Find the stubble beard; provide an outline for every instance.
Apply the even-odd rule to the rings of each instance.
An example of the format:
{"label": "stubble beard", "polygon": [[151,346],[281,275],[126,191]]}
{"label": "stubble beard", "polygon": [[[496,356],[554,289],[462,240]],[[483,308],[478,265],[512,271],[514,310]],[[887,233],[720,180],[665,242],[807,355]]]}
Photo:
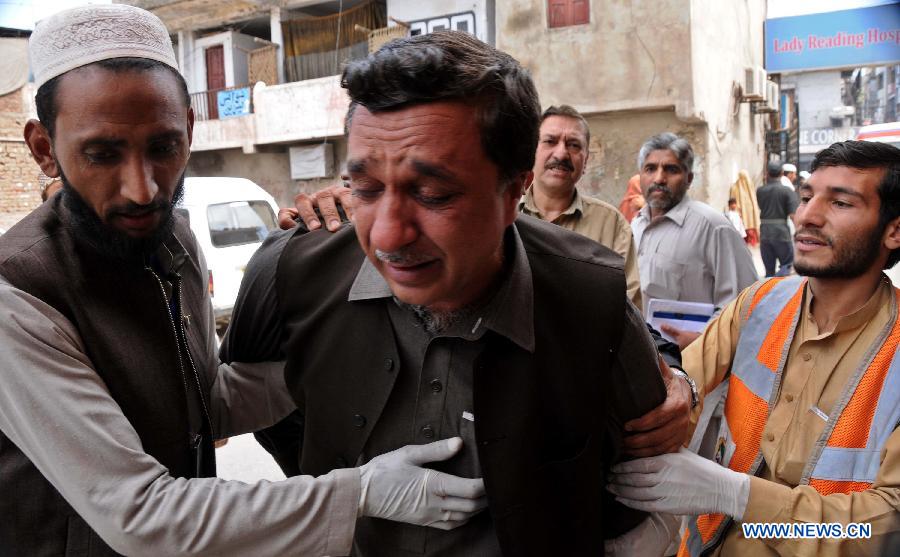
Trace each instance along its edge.
{"label": "stubble beard", "polygon": [[847,279],[859,277],[871,269],[880,254],[881,242],[881,231],[877,225],[869,234],[854,236],[844,242],[836,245],[834,239],[817,233],[811,233],[807,230],[798,230],[797,234],[813,235],[824,241],[832,248],[834,255],[832,262],[824,266],[818,267],[806,264],[802,260],[795,258],[794,267],[799,275],[816,278],[843,278]]}

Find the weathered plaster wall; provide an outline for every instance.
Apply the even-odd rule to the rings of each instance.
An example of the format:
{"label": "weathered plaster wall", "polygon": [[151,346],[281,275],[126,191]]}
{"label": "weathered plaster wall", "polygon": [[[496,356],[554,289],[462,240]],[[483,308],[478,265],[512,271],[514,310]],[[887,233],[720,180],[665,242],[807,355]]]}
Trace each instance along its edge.
{"label": "weathered plaster wall", "polygon": [[256,137],[255,120],[255,113],[250,115],[240,116],[221,119],[196,121],[193,128],[192,151],[204,151],[221,149],[244,148],[250,149],[254,145]]}
{"label": "weathered plaster wall", "polygon": [[740,102],[736,95],[735,85],[744,82],[744,68],[751,66],[763,66],[763,38],[762,29],[765,17],[765,0],[722,1],[718,0],[691,0],[691,48],[693,91],[696,118],[706,122],[706,161],[695,162],[695,182],[693,195],[718,209],[726,208],[730,186],[736,180],[739,169],[747,170],[752,178],[760,181],[763,172],[764,116],[751,114],[749,104]]}
{"label": "weathered plaster wall", "polygon": [[[673,109],[665,110],[636,112],[630,111],[587,116],[591,130],[590,153],[585,174],[578,185],[582,192],[618,206],[624,194],[629,178],[638,172],[637,157],[640,147],[650,136],[667,130],[687,138],[699,154],[705,146],[705,126],[685,123],[677,118]],[[702,169],[694,181],[702,180]],[[702,165],[695,161],[695,167],[699,169]]]}
{"label": "weathered plaster wall", "polygon": [[652,109],[675,106],[679,115],[690,115],[692,103],[691,59],[688,55],[690,47],[690,0],[673,0],[665,3],[648,0],[592,0],[591,5],[591,23],[555,29],[547,28],[547,0],[505,0],[496,4],[497,47],[515,57],[533,73],[543,106],[563,103],[572,105],[586,114],[621,110]]}
{"label": "weathered plaster wall", "polygon": [[339,76],[330,76],[321,78],[272,86],[259,86],[254,89],[254,111],[256,115],[257,144],[301,141],[326,137],[343,136],[344,119],[349,105],[349,99],[345,90],[340,87]]}
{"label": "weathered plaster wall", "polygon": [[760,116],[750,115],[748,105],[736,102],[733,84],[742,81],[745,66],[762,65],[762,30],[765,0],[678,0],[662,3],[649,0],[592,0],[590,24],[554,29],[547,28],[547,0],[509,0],[497,4],[497,47],[510,53],[532,71],[544,107],[563,103],[572,105],[588,117],[592,130],[592,156],[581,188],[617,205],[629,177],[636,173],[636,156],[641,144],[652,135],[666,130],[686,135],[695,149],[695,177],[692,195],[717,207],[726,203],[729,188],[741,168],[749,170],[752,175],[761,175],[763,134]]}

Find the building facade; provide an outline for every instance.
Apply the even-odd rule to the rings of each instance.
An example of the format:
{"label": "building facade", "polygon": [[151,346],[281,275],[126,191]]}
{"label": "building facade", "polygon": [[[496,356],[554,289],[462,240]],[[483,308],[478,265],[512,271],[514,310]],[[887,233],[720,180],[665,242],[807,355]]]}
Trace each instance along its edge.
{"label": "building facade", "polygon": [[[317,189],[337,180],[347,150],[342,126],[348,102],[337,77],[342,61],[367,54],[360,46],[389,26],[394,35],[417,34],[448,28],[466,31],[518,58],[533,74],[544,106],[569,103],[585,114],[591,126],[591,159],[580,187],[587,193],[618,204],[630,176],[636,173],[639,146],[653,134],[669,130],[689,138],[696,152],[693,196],[721,208],[726,204],[729,188],[741,168],[760,178],[762,173],[764,120],[742,98],[746,68],[762,67],[762,27],[765,0],[736,3],[711,0],[631,1],[595,0],[431,0],[344,1],[344,13],[337,15],[337,2],[245,0],[239,3],[217,3],[206,0],[131,1],[156,13],[172,32],[198,117],[189,175],[248,177],[270,191],[282,205],[290,203],[297,192]],[[254,58],[268,60],[272,70],[259,70]],[[325,35],[332,44],[310,38]]]}
{"label": "building facade", "polygon": [[34,83],[28,83],[27,39],[15,37],[0,38],[0,228],[6,229],[40,204],[41,173],[22,137],[24,126],[28,119],[36,117],[34,105]]}

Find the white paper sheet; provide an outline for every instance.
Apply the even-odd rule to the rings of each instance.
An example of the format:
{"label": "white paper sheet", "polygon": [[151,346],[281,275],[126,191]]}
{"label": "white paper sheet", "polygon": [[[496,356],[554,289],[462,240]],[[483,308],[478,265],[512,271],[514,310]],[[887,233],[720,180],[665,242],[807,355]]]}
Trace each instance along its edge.
{"label": "white paper sheet", "polygon": [[668,324],[679,329],[694,332],[702,332],[716,311],[713,304],[660,299],[650,299],[647,312],[649,324],[659,331],[665,339],[675,341],[661,330],[661,324]]}

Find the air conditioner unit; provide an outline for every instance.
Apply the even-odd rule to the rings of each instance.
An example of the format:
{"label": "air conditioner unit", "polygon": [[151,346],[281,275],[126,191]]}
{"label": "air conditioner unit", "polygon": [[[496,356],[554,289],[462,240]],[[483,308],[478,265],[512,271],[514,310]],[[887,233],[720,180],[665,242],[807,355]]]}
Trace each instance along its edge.
{"label": "air conditioner unit", "polygon": [[755,66],[745,68],[745,75],[742,100],[747,101],[763,101],[765,97],[766,92],[767,72],[761,67]]}
{"label": "air conditioner unit", "polygon": [[772,112],[778,112],[780,108],[780,88],[778,84],[771,81],[766,81],[766,108]]}
{"label": "air conditioner unit", "polygon": [[846,117],[851,117],[855,115],[855,106],[836,106],[831,109],[830,114],[830,118],[835,119],[842,119]]}

